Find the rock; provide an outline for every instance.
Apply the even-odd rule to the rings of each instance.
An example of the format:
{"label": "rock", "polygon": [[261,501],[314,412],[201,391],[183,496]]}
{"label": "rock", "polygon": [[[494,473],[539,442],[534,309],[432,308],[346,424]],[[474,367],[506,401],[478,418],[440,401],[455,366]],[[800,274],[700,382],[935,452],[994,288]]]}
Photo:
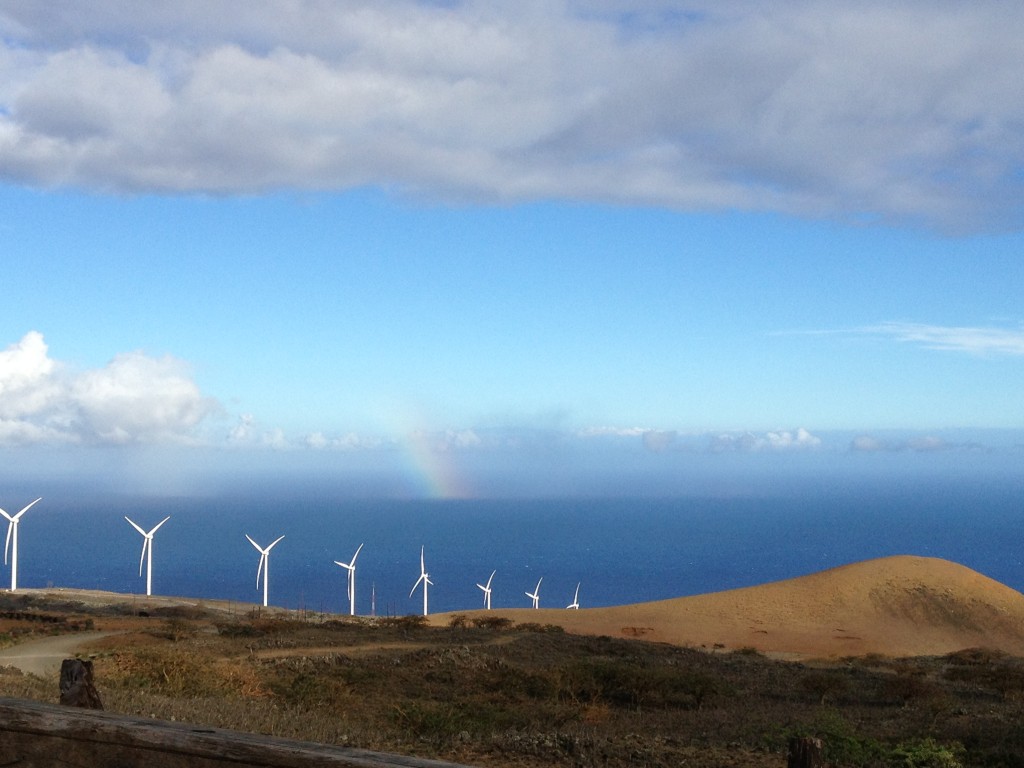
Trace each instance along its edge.
{"label": "rock", "polygon": [[103,706],[99,695],[93,683],[93,661],[77,659],[65,659],[62,663],[60,675],[60,704],[70,706],[102,710]]}

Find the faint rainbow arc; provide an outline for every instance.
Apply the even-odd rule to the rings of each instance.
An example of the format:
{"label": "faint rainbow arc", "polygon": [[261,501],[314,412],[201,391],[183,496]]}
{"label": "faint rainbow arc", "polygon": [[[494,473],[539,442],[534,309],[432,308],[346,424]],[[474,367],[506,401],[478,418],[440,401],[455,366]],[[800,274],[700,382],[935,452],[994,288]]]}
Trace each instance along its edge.
{"label": "faint rainbow arc", "polygon": [[410,434],[407,439],[406,444],[411,473],[420,490],[429,498],[440,499],[460,499],[471,498],[473,494],[457,463],[455,452],[446,446],[435,444],[427,432],[418,431]]}

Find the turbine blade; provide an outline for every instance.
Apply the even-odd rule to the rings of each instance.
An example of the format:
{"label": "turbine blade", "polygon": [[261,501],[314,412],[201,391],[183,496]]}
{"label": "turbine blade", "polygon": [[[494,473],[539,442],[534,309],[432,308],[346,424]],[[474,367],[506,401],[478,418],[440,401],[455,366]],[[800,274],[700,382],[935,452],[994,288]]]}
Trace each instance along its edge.
{"label": "turbine blade", "polygon": [[492,571],[492,573],[489,578],[487,582],[488,592],[491,585],[493,578],[496,573],[496,569],[495,571]]}
{"label": "turbine blade", "polygon": [[275,540],[268,546],[264,552],[264,554],[268,555],[271,549],[286,536],[282,535]]}
{"label": "turbine blade", "polygon": [[354,567],[359,554],[363,546],[362,542],[357,549],[350,563],[351,566]]}
{"label": "turbine blade", "polygon": [[424,550],[424,546],[421,545],[421,574],[425,574],[425,569]]}
{"label": "turbine blade", "polygon": [[14,516],[15,520],[21,517],[25,512],[39,501],[41,500],[41,496],[26,506]]}
{"label": "turbine blade", "polygon": [[141,577],[143,570],[143,565],[145,558],[146,554],[147,546],[150,540],[148,538],[144,538],[140,557],[139,576]]}
{"label": "turbine blade", "polygon": [[409,597],[413,597],[412,596],[416,589],[419,585],[425,579],[426,575],[421,573],[420,577],[415,583],[413,587],[410,592]]}
{"label": "turbine blade", "polygon": [[254,547],[263,555],[264,551],[247,533],[245,536],[252,545]]}
{"label": "turbine blade", "polygon": [[125,515],[125,518],[139,533],[145,537],[148,534],[141,527]]}
{"label": "turbine blade", "polygon": [[353,597],[353,590],[354,568],[349,570],[348,574],[347,583],[347,598],[351,601]]}
{"label": "turbine blade", "polygon": [[8,526],[5,544],[4,553],[4,563],[7,564],[8,560],[8,551],[11,539],[13,528],[15,523],[12,519]]}
{"label": "turbine blade", "polygon": [[148,536],[150,537],[165,523],[170,519],[170,516],[167,516],[150,531],[149,530]]}
{"label": "turbine blade", "polygon": [[9,521],[13,522],[13,517],[7,513],[7,512],[2,509],[0,509],[0,515],[1,515]]}
{"label": "turbine blade", "polygon": [[261,555],[257,572],[256,579],[256,588],[259,588],[260,577],[263,571],[265,563],[267,559],[267,555],[265,552],[261,552]]}

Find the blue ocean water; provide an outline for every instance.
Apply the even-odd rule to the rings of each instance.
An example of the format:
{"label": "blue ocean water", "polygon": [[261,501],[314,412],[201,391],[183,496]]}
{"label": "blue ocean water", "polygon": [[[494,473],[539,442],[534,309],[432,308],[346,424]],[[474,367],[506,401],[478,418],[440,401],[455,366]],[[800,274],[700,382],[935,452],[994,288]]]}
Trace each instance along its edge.
{"label": "blue ocean water", "polygon": [[[422,611],[422,594],[408,595],[418,576],[421,545],[431,579],[430,612],[481,608],[482,594],[478,587],[494,569],[493,607],[529,607],[527,596],[542,576],[540,607],[565,608],[579,582],[582,607],[608,606],[722,590],[793,577],[860,560],[895,554],[934,556],[954,560],[1020,590],[1024,588],[1024,558],[1020,555],[1024,504],[1020,481],[932,481],[812,486],[768,494],[710,497],[508,500],[355,500],[305,493],[298,487],[284,493],[187,498],[47,496],[24,516],[20,529],[20,587],[70,587],[145,594],[145,577],[138,574],[142,537],[123,519],[126,514],[147,530],[170,514],[154,540],[153,593],[256,603],[262,599],[255,582],[259,555],[245,539],[247,533],[263,546],[284,535],[270,556],[270,603],[276,606],[346,613],[345,572],[334,561],[348,561],[360,543],[364,544],[357,566],[357,614],[400,615]],[[0,584],[9,584],[9,565],[0,572]]]}

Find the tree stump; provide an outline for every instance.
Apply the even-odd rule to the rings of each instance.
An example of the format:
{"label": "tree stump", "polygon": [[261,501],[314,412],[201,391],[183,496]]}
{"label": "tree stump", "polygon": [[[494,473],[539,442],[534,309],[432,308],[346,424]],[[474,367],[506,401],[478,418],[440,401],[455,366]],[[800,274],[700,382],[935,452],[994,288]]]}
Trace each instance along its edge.
{"label": "tree stump", "polygon": [[93,683],[93,661],[76,659],[65,659],[62,663],[59,682],[60,694],[59,703],[63,705],[103,710],[103,706],[99,695]]}
{"label": "tree stump", "polygon": [[821,739],[806,737],[794,737],[789,740],[788,768],[821,768],[825,767],[823,744]]}

